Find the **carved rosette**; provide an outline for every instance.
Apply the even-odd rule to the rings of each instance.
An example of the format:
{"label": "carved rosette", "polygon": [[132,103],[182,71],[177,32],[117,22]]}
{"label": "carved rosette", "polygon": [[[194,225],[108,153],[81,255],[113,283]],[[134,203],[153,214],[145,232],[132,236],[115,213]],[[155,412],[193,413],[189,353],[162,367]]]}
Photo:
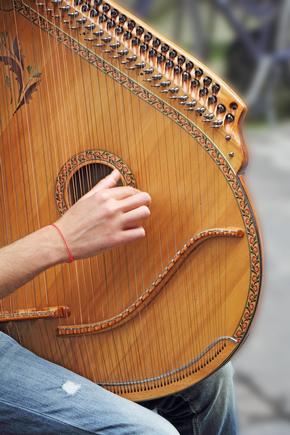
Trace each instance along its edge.
{"label": "carved rosette", "polygon": [[[253,318],[256,308],[261,285],[262,271],[262,262],[259,235],[253,212],[239,176],[234,171],[217,147],[196,127],[194,123],[163,100],[131,79],[115,67],[75,40],[41,16],[19,0],[14,0],[15,9],[29,20],[48,33],[58,41],[105,74],[109,76],[132,93],[168,117],[191,135],[210,156],[223,174],[227,182],[230,186],[238,204],[244,223],[249,247],[251,266],[251,272],[249,290],[247,303],[242,317],[233,336],[239,341],[243,339]],[[64,210],[65,205],[60,202],[59,209]]]}
{"label": "carved rosette", "polygon": [[60,214],[64,214],[69,207],[67,196],[68,185],[70,180],[74,173],[82,167],[86,165],[97,163],[103,164],[119,171],[121,175],[121,179],[124,185],[128,185],[136,188],[136,181],[130,169],[121,158],[108,151],[102,150],[87,150],[71,157],[62,167],[57,177],[55,191],[55,197],[57,208]]}

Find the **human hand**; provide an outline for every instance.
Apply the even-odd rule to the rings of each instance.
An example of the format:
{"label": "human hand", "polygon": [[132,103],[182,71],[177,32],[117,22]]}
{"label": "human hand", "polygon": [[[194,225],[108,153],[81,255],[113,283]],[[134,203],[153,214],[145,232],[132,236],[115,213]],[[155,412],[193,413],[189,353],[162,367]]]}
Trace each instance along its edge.
{"label": "human hand", "polygon": [[[145,231],[142,225],[143,220],[150,216],[150,212],[149,207],[151,199],[149,194],[128,186],[116,187],[120,174],[116,169],[112,173],[102,180],[67,211],[56,223],[63,235],[71,251],[74,258],[84,258],[95,255],[104,250],[123,244],[135,241],[145,236]],[[67,253],[64,248],[64,256],[63,260],[67,259]]]}

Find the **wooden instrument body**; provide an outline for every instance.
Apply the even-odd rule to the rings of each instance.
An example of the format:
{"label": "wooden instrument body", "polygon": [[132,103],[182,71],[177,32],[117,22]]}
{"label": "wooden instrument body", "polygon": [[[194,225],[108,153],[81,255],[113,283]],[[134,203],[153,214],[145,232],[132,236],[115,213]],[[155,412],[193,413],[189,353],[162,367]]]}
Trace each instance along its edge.
{"label": "wooden instrument body", "polygon": [[[206,377],[227,361],[243,340],[255,312],[261,282],[261,256],[258,232],[254,215],[241,178],[238,174],[246,159],[238,124],[222,129],[212,129],[195,113],[189,112],[144,80],[144,75],[131,71],[100,49],[88,47],[81,36],[76,37],[45,12],[38,11],[33,1],[15,1],[11,11],[0,11],[0,24],[3,42],[0,54],[17,58],[17,48],[13,42],[18,38],[22,56],[17,63],[23,63],[21,94],[16,70],[0,62],[1,124],[0,156],[1,160],[0,229],[0,245],[4,246],[33,231],[56,220],[66,201],[66,184],[74,167],[106,157],[110,166],[119,168],[125,181],[135,184],[152,195],[151,219],[146,225],[147,238],[134,244],[109,251],[93,258],[55,267],[45,272],[1,302],[1,312],[8,316],[20,310],[29,313],[46,311],[48,307],[69,307],[70,315],[65,317],[4,322],[5,330],[22,344],[41,356],[75,371],[119,394],[135,400],[145,400],[178,391]],[[102,332],[92,332],[92,327],[78,333],[77,328],[58,336],[61,327],[68,325],[93,325],[97,322],[112,318],[138,300],[142,306],[136,315],[119,325],[108,327]],[[183,260],[178,252],[195,235],[208,229],[238,228],[244,230],[243,238],[211,238],[195,249]],[[159,290],[158,278],[174,257],[176,270]],[[141,295],[151,286],[157,295],[142,305]],[[238,98],[237,120],[246,109]],[[224,138],[230,130],[232,138],[229,144]],[[227,99],[228,89],[224,84],[221,91]]]}

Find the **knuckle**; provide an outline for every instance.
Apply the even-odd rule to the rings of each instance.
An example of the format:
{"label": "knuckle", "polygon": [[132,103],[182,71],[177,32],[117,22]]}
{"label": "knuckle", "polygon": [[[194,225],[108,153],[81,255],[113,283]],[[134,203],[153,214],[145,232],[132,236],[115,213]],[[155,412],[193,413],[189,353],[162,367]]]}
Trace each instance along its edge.
{"label": "knuckle", "polygon": [[95,195],[95,199],[99,202],[101,203],[106,201],[107,200],[107,196],[105,191],[103,190],[98,191]]}
{"label": "knuckle", "polygon": [[117,208],[116,204],[114,200],[107,200],[105,203],[104,208],[105,206],[105,211],[107,215],[112,216],[117,212]]}
{"label": "knuckle", "polygon": [[111,246],[117,246],[122,244],[126,242],[126,238],[123,231],[115,231],[114,234],[111,234],[110,239]]}

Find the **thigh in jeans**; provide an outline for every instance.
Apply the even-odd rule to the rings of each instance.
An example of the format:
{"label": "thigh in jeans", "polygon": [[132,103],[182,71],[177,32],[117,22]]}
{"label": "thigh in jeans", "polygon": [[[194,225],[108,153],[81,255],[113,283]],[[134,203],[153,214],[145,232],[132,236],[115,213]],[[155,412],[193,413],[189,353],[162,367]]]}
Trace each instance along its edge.
{"label": "thigh in jeans", "polygon": [[22,347],[11,338],[0,332],[0,433],[5,435],[14,434],[54,434],[71,435],[86,434],[122,435],[126,434],[143,435],[174,435],[178,433],[171,424],[156,414],[136,404],[111,393],[105,390],[94,383],[72,372],[38,357]]}

